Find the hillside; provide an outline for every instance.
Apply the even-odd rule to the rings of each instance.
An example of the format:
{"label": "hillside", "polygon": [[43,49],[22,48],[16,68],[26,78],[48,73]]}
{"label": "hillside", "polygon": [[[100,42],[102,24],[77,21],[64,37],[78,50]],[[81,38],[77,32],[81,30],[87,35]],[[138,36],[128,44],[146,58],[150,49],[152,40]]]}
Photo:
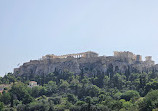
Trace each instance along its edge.
{"label": "hillside", "polygon": [[145,61],[142,61],[142,56],[140,55],[136,55],[131,52],[114,52],[114,56],[98,56],[98,54],[90,51],[90,52],[81,53],[77,54],[71,54],[59,56],[55,56],[54,54],[50,55],[43,56],[40,60],[32,60],[29,62],[25,63],[21,66],[19,68],[15,68],[14,70],[14,74],[17,75],[27,76],[36,75],[47,75],[47,74],[56,72],[57,73],[61,73],[66,70],[73,73],[73,74],[78,75],[82,73],[86,73],[88,75],[100,73],[108,74],[123,73],[136,73],[149,72],[153,70],[158,71],[158,69],[157,64],[156,66],[153,60],[152,62],[152,58],[151,56],[147,56]]}
{"label": "hillside", "polygon": [[2,94],[0,96],[0,110],[9,111],[75,111],[139,111],[154,111],[158,110],[158,74],[157,67],[151,59],[151,57],[147,56],[145,61],[142,61],[141,55],[136,55],[130,52],[115,52],[113,56],[98,56],[98,54],[94,53],[90,56],[88,52],[79,54],[86,54],[78,56],[78,54],[57,56],[53,55],[48,55],[41,58],[43,59],[31,61],[23,64],[20,68],[16,69],[14,73],[9,73],[0,79],[0,90]]}

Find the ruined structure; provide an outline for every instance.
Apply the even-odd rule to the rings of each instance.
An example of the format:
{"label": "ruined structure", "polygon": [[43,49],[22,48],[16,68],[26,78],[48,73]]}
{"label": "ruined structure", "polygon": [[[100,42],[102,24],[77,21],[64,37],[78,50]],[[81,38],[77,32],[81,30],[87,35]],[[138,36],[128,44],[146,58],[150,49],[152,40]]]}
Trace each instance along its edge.
{"label": "ruined structure", "polygon": [[145,59],[146,57],[146,61],[152,61],[152,56],[146,56]]}
{"label": "ruined structure", "polygon": [[114,51],[114,56],[119,58],[120,59],[124,60],[125,61],[131,62],[134,61],[141,62],[142,60],[142,56],[140,55],[136,55],[131,52],[127,51],[128,52],[122,52]]}
{"label": "ruined structure", "polygon": [[149,65],[154,65],[155,63],[156,62],[152,60],[152,56],[147,56],[146,55],[145,60],[146,58],[145,63]]}
{"label": "ruined structure", "polygon": [[143,61],[142,60],[142,56],[140,55],[136,55],[136,59],[135,60],[139,62]]}
{"label": "ruined structure", "polygon": [[43,60],[46,59],[61,58],[66,58],[70,57],[77,58],[86,57],[84,58],[98,57],[98,54],[94,52],[90,51],[81,53],[74,54],[70,54],[62,55],[58,56],[53,54],[44,56],[42,58]]}
{"label": "ruined structure", "polygon": [[74,54],[70,54],[58,56],[53,54],[44,56],[39,60],[32,60],[29,62],[25,63],[21,66],[19,68],[15,68],[14,70],[14,74],[19,75],[40,75],[52,73],[56,73],[57,72],[59,74],[66,70],[67,70],[75,74],[79,74],[84,73],[88,75],[101,73],[108,74],[116,73],[137,72],[139,73],[152,71],[153,69],[158,71],[158,65],[155,65],[154,61],[152,61],[152,57],[151,56],[147,56],[145,61],[142,60],[142,56],[140,55],[136,55],[131,52],[128,51],[124,52],[120,52],[116,51],[114,52],[114,56],[98,56],[98,54],[94,52],[90,51],[87,52]]}

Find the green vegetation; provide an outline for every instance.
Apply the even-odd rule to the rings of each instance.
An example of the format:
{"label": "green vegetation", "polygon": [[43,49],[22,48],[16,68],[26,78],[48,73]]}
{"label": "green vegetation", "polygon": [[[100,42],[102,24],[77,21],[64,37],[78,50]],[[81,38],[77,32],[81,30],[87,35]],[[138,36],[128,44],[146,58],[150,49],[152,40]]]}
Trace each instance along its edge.
{"label": "green vegetation", "polygon": [[[79,75],[75,75],[67,71],[65,71],[61,73],[51,73],[47,75],[36,76],[34,75],[25,75],[20,77],[16,77],[16,76],[10,73],[0,78],[0,84],[12,84],[11,88],[5,88],[3,92],[0,96],[0,111],[112,111],[153,111],[158,111],[158,72],[142,73],[138,73],[118,74],[120,73],[112,74],[106,74],[98,72],[96,75],[92,74],[93,75],[88,75],[83,73]],[[39,86],[31,87],[33,88],[28,87],[29,81],[37,81]]]}

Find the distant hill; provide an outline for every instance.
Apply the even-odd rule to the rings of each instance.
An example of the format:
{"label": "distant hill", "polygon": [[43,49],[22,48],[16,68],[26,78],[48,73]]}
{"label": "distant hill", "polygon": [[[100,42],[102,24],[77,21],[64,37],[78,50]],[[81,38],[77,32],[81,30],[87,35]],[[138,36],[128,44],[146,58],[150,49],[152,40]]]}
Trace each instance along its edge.
{"label": "distant hill", "polygon": [[116,73],[138,73],[147,72],[147,73],[154,70],[154,71],[158,71],[158,65],[155,65],[155,62],[153,61],[151,56],[147,56],[145,61],[142,61],[142,56],[140,55],[136,55],[131,52],[127,51],[128,52],[119,52],[115,51],[114,54],[114,56],[98,56],[98,54],[94,52],[90,51],[87,52],[75,54],[70,54],[59,56],[53,55],[55,54],[43,56],[40,60],[32,60],[29,62],[25,63],[21,66],[19,68],[15,68],[14,70],[14,74],[19,76],[24,75],[22,76],[28,75],[26,76],[33,75],[46,75],[50,73],[55,73],[53,72],[61,73],[67,70],[70,72],[71,72],[76,75],[83,73],[88,75],[86,76],[93,75],[94,75],[98,73],[103,73],[106,75],[112,75]]}

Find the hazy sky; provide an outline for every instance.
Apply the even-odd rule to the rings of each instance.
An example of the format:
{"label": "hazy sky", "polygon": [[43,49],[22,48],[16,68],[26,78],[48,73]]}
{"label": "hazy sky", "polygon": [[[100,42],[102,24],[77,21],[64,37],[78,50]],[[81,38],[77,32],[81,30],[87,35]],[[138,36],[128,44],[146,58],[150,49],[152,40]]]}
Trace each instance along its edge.
{"label": "hazy sky", "polygon": [[154,60],[158,62],[158,0],[45,0],[0,0],[0,76],[12,71],[20,62],[21,66],[23,63],[33,59],[38,59],[42,56],[48,54],[54,54],[58,55],[63,54],[83,52],[91,50],[97,52],[101,55],[113,55],[113,51],[130,51],[136,54],[140,54],[144,56],[151,55],[153,56]]}

